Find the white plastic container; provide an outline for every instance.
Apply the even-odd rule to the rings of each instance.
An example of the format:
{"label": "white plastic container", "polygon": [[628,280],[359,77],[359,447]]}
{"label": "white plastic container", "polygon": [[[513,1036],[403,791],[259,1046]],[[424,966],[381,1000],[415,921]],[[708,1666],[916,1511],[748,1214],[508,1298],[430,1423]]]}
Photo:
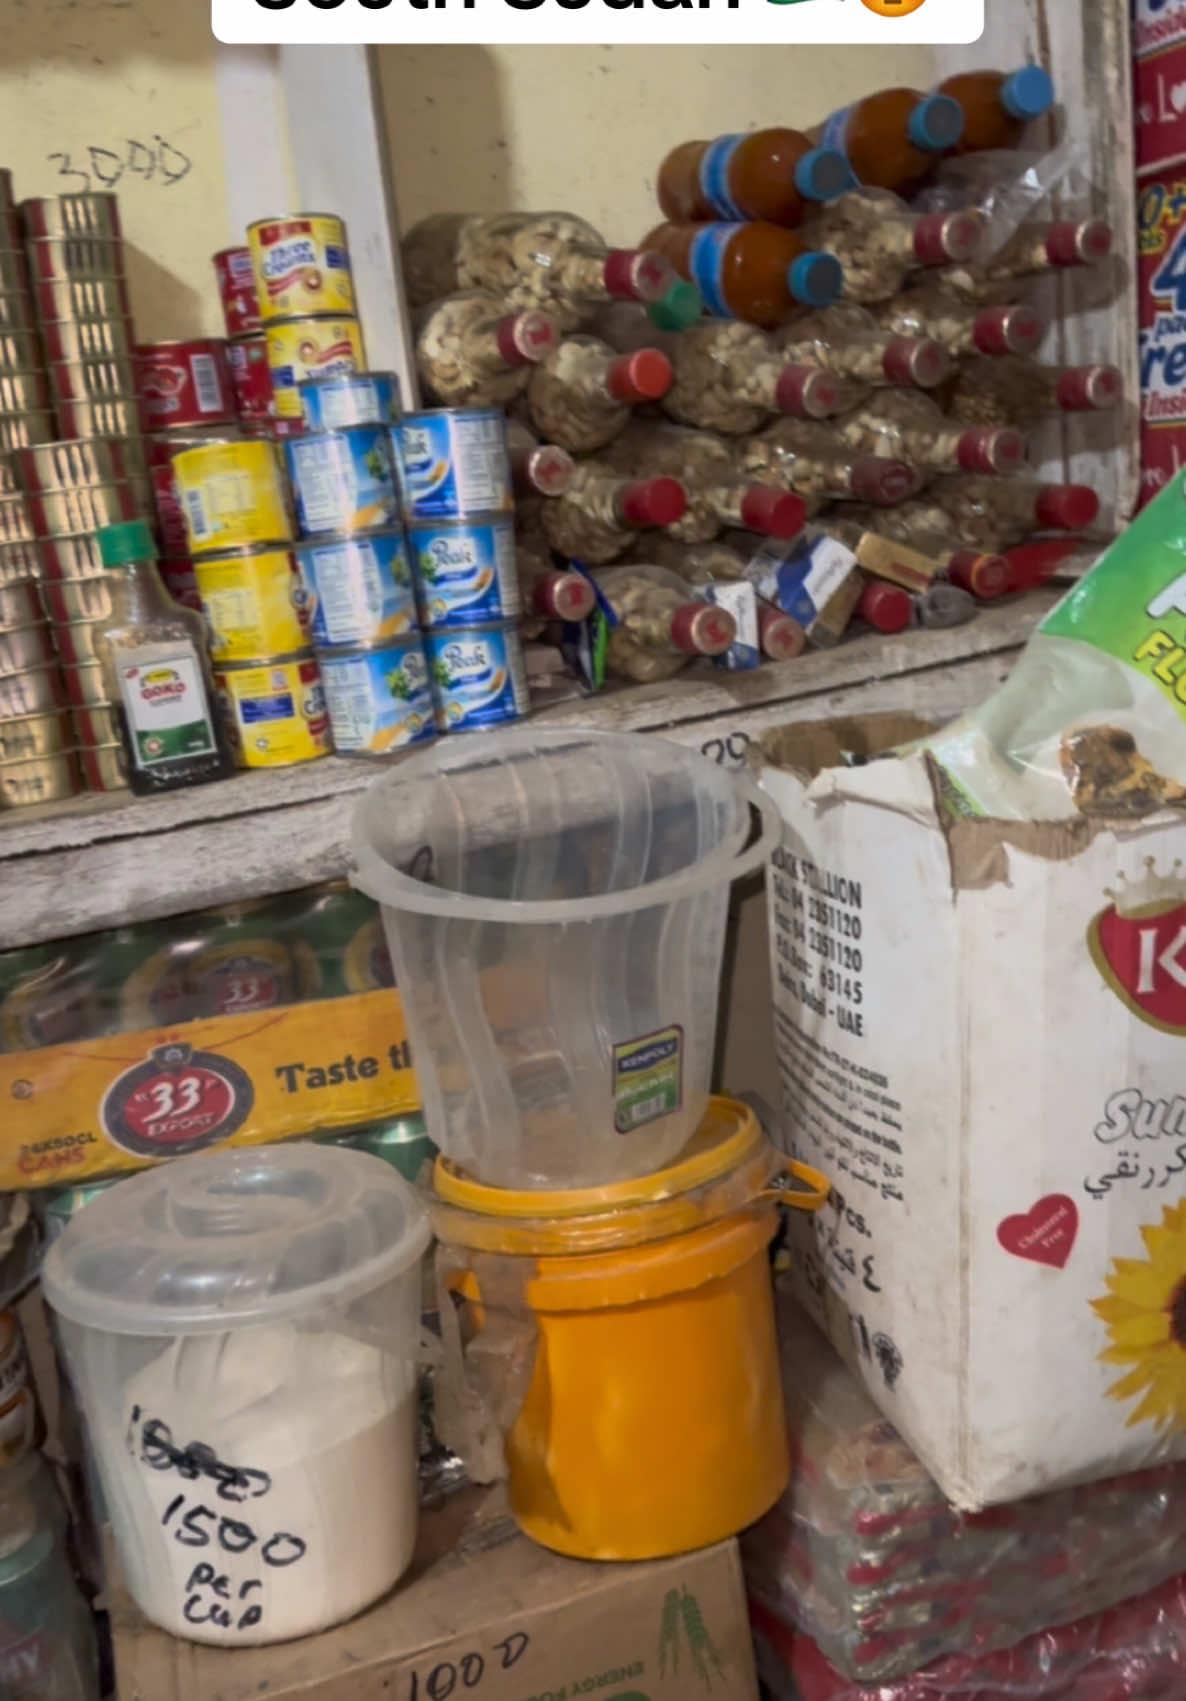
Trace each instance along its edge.
{"label": "white plastic container", "polygon": [[[445,1155],[487,1185],[510,1188],[590,1187],[630,1179],[667,1166],[695,1132],[708,1103],[729,883],[761,862],[779,829],[766,798],[748,778],[723,771],[696,752],[653,736],[528,728],[425,751],[379,778],[355,807],[353,831],[359,885],[380,904],[405,1008],[429,1133]],[[750,848],[751,804],[762,813],[763,830]]]}
{"label": "white plastic container", "polygon": [[198,1154],[129,1179],[91,1202],[51,1247],[42,1270],[45,1295],[57,1314],[72,1377],[80,1399],[127,1586],[144,1615],[175,1636],[230,1646],[288,1640],[322,1630],[359,1612],[393,1585],[411,1560],[417,1527],[417,1358],[421,1259],[429,1239],[428,1221],[412,1190],[382,1161],[361,1152],[304,1144]]}

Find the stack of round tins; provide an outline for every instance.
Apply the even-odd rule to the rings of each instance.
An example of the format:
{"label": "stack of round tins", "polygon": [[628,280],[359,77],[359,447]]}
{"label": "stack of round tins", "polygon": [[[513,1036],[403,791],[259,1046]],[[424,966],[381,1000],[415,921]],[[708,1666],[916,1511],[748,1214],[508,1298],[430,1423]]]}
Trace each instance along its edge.
{"label": "stack of round tins", "polygon": [[66,706],[65,684],[57,662],[51,629],[45,617],[38,581],[27,577],[0,585],[0,809],[47,803],[71,796],[81,788],[74,727]]}
{"label": "stack of round tins", "polygon": [[199,600],[211,631],[211,656],[227,728],[240,765],[252,768],[290,765],[328,754],[332,747],[320,671],[311,648],[293,543],[293,527],[287,489],[276,444],[259,439],[201,444],[181,451],[173,463]]}
{"label": "stack of round tins", "polygon": [[[401,520],[397,473],[390,418],[397,394],[387,374],[339,380],[336,390],[323,380],[304,385],[306,421],[315,428],[285,444],[300,538],[297,549],[305,608],[321,665],[335,746],[342,755],[379,756],[434,737],[435,724],[426,657],[419,630],[413,583]],[[366,419],[326,430],[327,418]]]}
{"label": "stack of round tins", "polygon": [[246,435],[258,435],[267,432],[274,420],[274,396],[251,251],[247,246],[224,249],[215,255],[213,262],[226,326],[228,359],[238,418]]}
{"label": "stack of round tins", "polygon": [[341,219],[330,213],[294,213],[256,221],[247,231],[273,390],[275,419],[281,434],[292,435],[304,429],[300,385],[308,379],[364,371],[366,364],[345,228]]}
{"label": "stack of round tins", "polygon": [[520,597],[515,558],[512,487],[503,413],[498,409],[462,410],[439,409],[404,415],[395,430],[411,560],[439,731],[477,730],[517,720],[528,711],[528,688],[518,625]]}
{"label": "stack of round tins", "polygon": [[18,216],[13,199],[10,173],[0,170],[0,450],[52,439],[55,429],[44,359],[36,332],[35,317]]}

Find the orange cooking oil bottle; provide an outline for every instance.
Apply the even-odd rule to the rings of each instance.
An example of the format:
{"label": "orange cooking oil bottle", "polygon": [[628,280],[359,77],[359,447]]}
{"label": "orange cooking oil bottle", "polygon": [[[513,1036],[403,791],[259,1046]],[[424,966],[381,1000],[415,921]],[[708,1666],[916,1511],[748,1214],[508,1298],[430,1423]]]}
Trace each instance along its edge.
{"label": "orange cooking oil bottle", "polygon": [[824,307],[841,295],[843,271],[835,257],[815,249],[796,231],[761,220],[744,223],[667,223],[659,226],[646,237],[645,248],[661,252],[680,275],[696,284],[710,313],[768,327],[783,323],[802,307]]}
{"label": "orange cooking oil bottle", "polygon": [[1051,111],[1055,97],[1054,84],[1048,72],[1038,64],[1029,64],[1009,73],[996,70],[972,71],[954,75],[940,84],[935,92],[958,101],[964,116],[964,130],[954,150],[959,154],[1014,148],[1020,144],[1027,124]]}
{"label": "orange cooking oil bottle", "polygon": [[778,127],[682,143],[668,153],[659,169],[657,187],[659,204],[666,218],[673,222],[705,222],[715,220],[763,220],[791,227],[801,223],[810,204],[830,200],[852,185],[852,176],[844,155],[833,148],[817,147],[798,130]]}
{"label": "orange cooking oil bottle", "polygon": [[818,145],[844,153],[855,179],[863,185],[901,191],[929,174],[940,156],[955,149],[961,140],[965,121],[961,104],[947,93],[923,94],[908,88],[892,88],[881,91],[835,113],[808,134]]}

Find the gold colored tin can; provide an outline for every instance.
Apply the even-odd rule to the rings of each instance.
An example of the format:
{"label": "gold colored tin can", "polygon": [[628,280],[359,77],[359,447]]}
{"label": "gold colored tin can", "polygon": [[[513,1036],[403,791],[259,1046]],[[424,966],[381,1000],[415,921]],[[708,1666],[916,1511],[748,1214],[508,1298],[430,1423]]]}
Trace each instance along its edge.
{"label": "gold colored tin can", "polygon": [[295,652],[308,645],[309,633],[301,616],[304,606],[302,583],[293,552],[285,548],[263,548],[203,557],[194,563],[197,586],[211,634],[211,657],[216,664]]}
{"label": "gold colored tin can", "polygon": [[58,434],[54,414],[47,409],[7,414],[0,409],[0,451],[7,451],[17,448],[51,441]]}
{"label": "gold colored tin can", "polygon": [[81,621],[98,621],[109,617],[113,608],[110,577],[95,577],[44,579],[38,587],[49,617],[59,624]]}
{"label": "gold colored tin can", "polygon": [[[59,654],[64,665],[78,667],[100,660],[94,646],[95,635],[104,625],[104,620],[100,618],[93,620],[78,620],[59,623],[56,628],[56,639]],[[0,634],[0,644],[4,640]]]}
{"label": "gold colored tin can", "polygon": [[303,405],[300,386],[311,379],[365,371],[366,360],[360,324],[356,319],[345,315],[299,318],[268,323],[265,332],[276,412],[280,419],[303,420]]}
{"label": "gold colored tin can", "polygon": [[256,221],[247,230],[262,320],[266,323],[274,320],[318,314],[354,314],[355,296],[345,225],[337,215],[302,212]]}
{"label": "gold colored tin can", "polygon": [[61,429],[60,433],[51,432],[50,436],[130,438],[140,437],[143,427],[138,397],[134,395],[72,402],[60,401],[56,410]]}
{"label": "gold colored tin can", "polygon": [[39,540],[43,577],[54,580],[65,578],[91,578],[102,575],[105,571],[95,533],[86,533],[75,536],[46,537]]}
{"label": "gold colored tin can", "polygon": [[150,513],[150,497],[145,481],[129,481],[30,494],[26,499],[36,536],[71,537],[93,532]]}
{"label": "gold colored tin can", "polygon": [[57,402],[83,402],[136,397],[137,389],[135,368],[132,359],[105,358],[92,360],[51,362],[49,369],[50,385]]}
{"label": "gold colored tin can", "polygon": [[325,756],[333,750],[319,666],[311,650],[257,661],[223,665],[215,669],[215,681],[238,765],[250,768],[287,766]]}
{"label": "gold colored tin can", "polygon": [[44,713],[0,720],[0,764],[20,762],[46,756],[55,756],[74,747],[75,732],[71,716],[64,711],[57,710]]}
{"label": "gold colored tin can", "polygon": [[92,320],[70,319],[43,321],[39,330],[46,357],[50,362],[72,362],[118,358],[131,359],[135,344],[132,322],[124,317]]}
{"label": "gold colored tin can", "polygon": [[32,285],[38,316],[42,321],[124,319],[131,318],[130,300],[125,276],[116,275],[107,277],[89,278],[38,279]]}
{"label": "gold colored tin can", "polygon": [[23,370],[0,371],[0,414],[13,415],[17,414],[47,412],[51,409],[50,393],[44,372],[37,367]]}
{"label": "gold colored tin can", "polygon": [[51,442],[14,452],[11,458],[24,489],[33,492],[76,490],[81,487],[116,484],[145,477],[146,464],[143,446],[137,439],[93,437]]}
{"label": "gold colored tin can", "polygon": [[39,542],[28,542],[8,543],[0,542],[0,586],[7,586],[17,581],[31,578],[36,579],[41,576],[43,568],[43,558]]}
{"label": "gold colored tin can", "polygon": [[122,246],[118,241],[101,239],[90,236],[68,236],[64,237],[35,237],[26,242],[26,253],[32,278],[35,284],[46,282],[107,281],[122,278],[124,269]]}
{"label": "gold colored tin can", "polygon": [[43,606],[38,581],[30,577],[13,581],[6,585],[0,585],[0,632],[12,631],[22,627],[34,625],[45,618],[45,610]]}
{"label": "gold colored tin can", "polygon": [[80,747],[77,754],[86,788],[92,791],[105,792],[129,789],[123,745],[118,740],[98,745]]}
{"label": "gold colored tin can", "polygon": [[276,446],[267,441],[220,443],[184,451],[173,459],[173,466],[192,553],[196,556],[292,540],[293,530],[286,484]]}
{"label": "gold colored tin can", "polygon": [[106,193],[83,193],[27,199],[18,208],[27,238],[95,237],[110,242],[118,242],[122,236],[117,196]]}
{"label": "gold colored tin can", "polygon": [[34,542],[35,534],[27,499],[22,495],[0,499],[0,543],[11,544]]}
{"label": "gold colored tin can", "polygon": [[0,809],[24,807],[58,801],[76,794],[82,787],[74,753],[70,751],[55,755],[39,757],[13,763],[0,763]]}
{"label": "gold colored tin can", "polygon": [[37,334],[31,329],[0,329],[0,369],[10,372],[38,369],[42,359],[41,348]]}
{"label": "gold colored tin can", "polygon": [[3,245],[3,234],[0,232],[0,289],[7,293],[28,293],[29,275],[23,252],[18,248]]}

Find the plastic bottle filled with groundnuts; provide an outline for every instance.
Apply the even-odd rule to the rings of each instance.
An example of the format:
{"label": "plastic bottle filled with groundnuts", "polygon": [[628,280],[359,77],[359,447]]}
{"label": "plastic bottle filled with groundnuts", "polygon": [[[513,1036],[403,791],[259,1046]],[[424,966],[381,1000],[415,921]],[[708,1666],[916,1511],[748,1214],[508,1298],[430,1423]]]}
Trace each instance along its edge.
{"label": "plastic bottle filled with groundnuts", "polygon": [[539,524],[549,546],[565,558],[579,560],[591,566],[607,564],[625,552],[638,531],[672,525],[680,519],[686,507],[686,494],[680,481],[668,476],[639,479],[624,478],[604,464],[593,460],[578,463],[567,492],[540,505]]}
{"label": "plastic bottle filled with groundnuts", "polygon": [[1003,480],[961,474],[937,478],[920,501],[910,503],[900,517],[902,524],[914,523],[919,531],[950,539],[968,548],[997,554],[1037,533],[1049,530],[1080,532],[1092,524],[1099,513],[1099,499],[1089,485],[1044,483],[1018,479]]}
{"label": "plastic bottle filled with groundnuts", "polygon": [[788,539],[799,534],[807,514],[801,497],[774,486],[755,482],[742,475],[737,465],[736,444],[711,435],[662,422],[641,419],[633,421],[605,452],[605,459],[623,473],[668,474],[679,478],[687,493],[687,507],[682,517],[666,530],[668,535],[685,542],[707,542],[728,526]]}
{"label": "plastic bottle filled with groundnuts", "polygon": [[429,216],[415,223],[401,239],[401,252],[403,279],[409,305],[413,308],[425,306],[462,288],[460,257],[467,231],[483,222],[480,215],[461,213],[443,213]]}
{"label": "plastic bottle filled with groundnuts", "polygon": [[1045,273],[1103,265],[1113,250],[1113,228],[1103,219],[1089,218],[1023,225],[998,248],[979,262],[947,266],[934,274],[936,286],[964,300],[987,303],[1002,300],[1016,293],[1016,281]]}
{"label": "plastic bottle filled with groundnuts", "polygon": [[786,358],[765,333],[737,321],[698,324],[673,340],[674,383],[663,400],[664,411],[677,422],[732,435],[754,432],[773,414],[782,412],[820,419],[837,410],[843,400],[838,380],[814,364],[796,364]]}
{"label": "plastic bottle filled with groundnuts", "polygon": [[843,301],[821,310],[801,315],[775,334],[775,343],[785,359],[797,366],[820,367],[842,382],[840,398],[843,407],[855,406],[871,389],[888,385],[931,389],[946,381],[953,369],[952,359],[941,345],[930,337],[902,336],[880,325],[867,308]]}
{"label": "plastic bottle filled with groundnuts", "polygon": [[830,425],[786,418],[775,421],[761,434],[748,440],[741,454],[742,469],[750,475],[792,491],[804,498],[810,512],[816,512],[824,502],[834,499],[850,499],[878,506],[889,506],[905,500],[920,488],[920,475],[904,461],[852,452],[839,441]]}
{"label": "plastic bottle filled with groundnuts", "polygon": [[815,247],[833,255],[844,272],[844,294],[847,301],[874,302],[886,300],[899,293],[910,274],[923,268],[948,266],[973,260],[982,242],[983,218],[973,209],[925,214],[913,214],[905,202],[889,190],[859,186],[814,212],[803,232]]}
{"label": "plastic bottle filled with groundnuts", "polygon": [[803,133],[789,128],[770,128],[742,134],[731,134],[708,141],[686,141],[669,152],[658,169],[657,196],[665,218],[675,223],[721,220],[761,220],[790,227],[798,226],[812,205],[828,201],[852,185],[852,175],[842,153],[813,145]]}
{"label": "plastic bottle filled with groundnuts", "polygon": [[693,588],[676,574],[656,564],[638,564],[619,567],[597,575],[598,583],[619,621],[609,632],[606,660],[609,671],[641,684],[669,678],[698,656],[717,656],[726,653],[737,634],[733,617],[694,594]]}
{"label": "plastic bottle filled with groundnuts", "polygon": [[943,154],[956,148],[964,131],[964,116],[960,105],[947,94],[922,94],[907,87],[885,89],[831,115],[824,123],[807,133],[815,143],[843,152],[858,183],[902,192],[927,176]]}
{"label": "plastic bottle filled with groundnuts", "polygon": [[621,356],[594,336],[576,335],[565,337],[532,372],[527,391],[527,403],[533,425],[545,437],[574,452],[591,452],[610,442],[627,426],[634,406],[661,398],[671,386],[674,374],[668,357],[657,348],[646,348]]}
{"label": "plastic bottle filled with groundnuts", "polygon": [[1123,379],[1119,369],[1111,365],[1045,366],[1020,357],[970,360],[961,367],[949,407],[953,418],[969,425],[1009,426],[1067,413],[1096,412],[1116,409],[1123,400]]}
{"label": "plastic bottle filled with groundnuts", "polygon": [[961,471],[991,475],[1018,471],[1027,457],[1026,439],[1016,428],[967,426],[949,418],[932,398],[918,391],[880,390],[860,407],[832,422],[836,434],[848,447],[870,454],[900,459],[927,472]]}
{"label": "plastic bottle filled with groundnuts", "polygon": [[543,626],[552,621],[577,622],[591,614],[595,605],[595,594],[591,581],[584,575],[569,569],[558,568],[547,550],[531,543],[516,541],[516,566],[523,612],[521,623],[525,637],[537,636]]}
{"label": "plastic bottle filled with groundnuts", "polygon": [[564,330],[578,329],[602,302],[617,298],[647,301],[661,300],[674,279],[670,266],[654,251],[608,248],[599,232],[584,220],[564,212],[510,213],[464,224],[458,238],[458,274],[462,285],[490,290],[517,308],[547,310]]}
{"label": "plastic bottle filled with groundnuts", "polygon": [[911,502],[893,509],[864,509],[848,503],[829,512],[820,523],[853,550],[864,572],[917,594],[928,591],[939,578],[982,600],[989,600],[1014,588],[1010,561],[1002,554],[971,549],[952,549],[949,527],[937,532],[928,525],[923,505]]}
{"label": "plastic bottle filled with groundnuts", "polygon": [[661,251],[679,275],[697,285],[708,313],[770,328],[783,323],[801,307],[823,306],[840,297],[844,276],[835,258],[813,247],[802,233],[765,222],[746,223],[662,224],[644,237],[644,247]]}
{"label": "plastic bottle filled with groundnuts", "polygon": [[759,651],[769,660],[786,661],[800,654],[807,645],[807,633],[799,622],[757,592],[749,573],[749,557],[733,545],[718,541],[687,544],[665,537],[652,540],[658,547],[647,551],[655,560],[697,589],[745,583],[753,590]]}
{"label": "plastic bottle filled with groundnuts", "polygon": [[556,444],[540,442],[533,432],[518,419],[508,415],[506,423],[507,448],[516,503],[536,497],[553,497],[562,494],[571,483],[575,464],[570,453]]}
{"label": "plastic bottle filled with groundnuts", "polygon": [[1002,149],[1014,149],[1021,145],[1027,126],[1050,111],[1054,104],[1055,88],[1049,73],[1041,66],[1029,64],[1011,72],[984,70],[957,74],[940,83],[935,92],[956,100],[964,115],[963,132],[954,150],[959,155]]}
{"label": "plastic bottle filled with groundnuts", "polygon": [[1009,354],[1034,354],[1047,329],[1044,319],[1032,306],[1021,304],[980,307],[960,300],[932,285],[911,290],[872,310],[883,326],[905,336],[933,338],[951,355],[964,356],[978,353],[994,357]]}
{"label": "plastic bottle filled with groundnuts", "polygon": [[557,327],[549,315],[536,311],[507,311],[503,302],[486,292],[473,290],[452,295],[418,311],[415,316],[417,371],[426,390],[444,406],[502,406],[525,388],[534,365],[545,357],[558,341]]}

